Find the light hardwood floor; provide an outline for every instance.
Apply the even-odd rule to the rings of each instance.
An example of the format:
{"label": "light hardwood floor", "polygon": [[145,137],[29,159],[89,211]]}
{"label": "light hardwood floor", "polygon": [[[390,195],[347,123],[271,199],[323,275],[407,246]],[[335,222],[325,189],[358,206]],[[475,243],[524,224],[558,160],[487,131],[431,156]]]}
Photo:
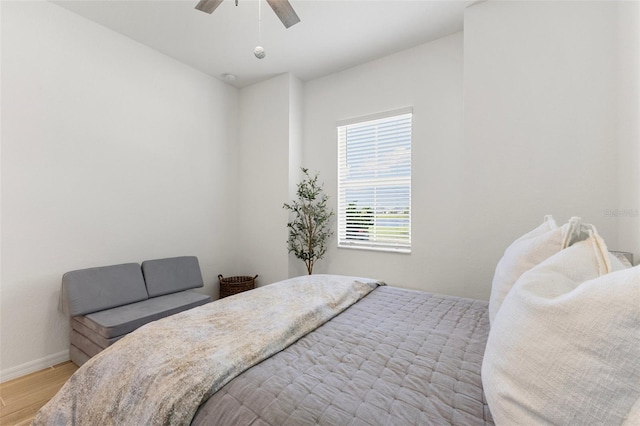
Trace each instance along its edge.
{"label": "light hardwood floor", "polygon": [[0,384],[0,425],[4,426],[17,425],[29,425],[35,414],[46,402],[50,400],[68,379],[78,368],[71,360],[43,370]]}

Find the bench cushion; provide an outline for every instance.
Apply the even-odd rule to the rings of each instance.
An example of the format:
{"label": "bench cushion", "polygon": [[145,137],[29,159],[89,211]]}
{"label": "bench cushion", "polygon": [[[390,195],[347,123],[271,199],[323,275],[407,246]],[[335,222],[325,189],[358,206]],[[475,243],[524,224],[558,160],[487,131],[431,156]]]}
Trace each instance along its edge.
{"label": "bench cushion", "polygon": [[[122,335],[110,338],[106,338],[102,336],[86,326],[81,322],[77,319],[82,317],[73,317],[70,322],[71,328],[71,333],[76,332],[80,334],[89,338],[93,342],[103,349],[113,344],[118,340],[126,335]],[[87,350],[83,352],[88,353]],[[75,345],[78,346],[80,349],[80,345]]]}
{"label": "bench cushion", "polygon": [[69,351],[71,360],[78,366],[81,366],[88,361],[91,357],[78,348],[72,344],[70,345],[70,349]]}
{"label": "bench cushion", "polygon": [[129,263],[116,265],[90,268],[68,272],[63,275],[62,282],[62,300],[64,312],[71,316],[82,315],[148,299],[147,291],[139,263]]}
{"label": "bench cushion", "polygon": [[83,352],[90,357],[92,357],[96,355],[104,349],[88,338],[74,330],[71,330],[70,335],[70,341],[71,345],[75,346]]}
{"label": "bench cushion", "polygon": [[149,297],[153,297],[177,292],[194,288],[203,287],[203,281],[197,257],[193,256],[185,256],[170,258],[144,261],[142,264],[142,269]]}
{"label": "bench cushion", "polygon": [[155,297],[142,301],[73,318],[83,325],[104,338],[109,339],[128,333],[151,321],[157,320],[194,307],[202,305],[211,301],[211,297],[192,291],[183,291],[181,292]]}

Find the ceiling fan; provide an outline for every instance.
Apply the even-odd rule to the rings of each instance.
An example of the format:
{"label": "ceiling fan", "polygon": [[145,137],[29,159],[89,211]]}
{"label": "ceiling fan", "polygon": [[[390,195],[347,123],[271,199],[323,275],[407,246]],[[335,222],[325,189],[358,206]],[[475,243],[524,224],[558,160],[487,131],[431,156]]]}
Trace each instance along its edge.
{"label": "ceiling fan", "polygon": [[[286,28],[288,28],[301,21],[299,18],[288,0],[266,0],[270,6]],[[224,0],[200,0],[195,9],[211,14],[221,3]],[[236,1],[236,7],[237,5],[237,0]]]}

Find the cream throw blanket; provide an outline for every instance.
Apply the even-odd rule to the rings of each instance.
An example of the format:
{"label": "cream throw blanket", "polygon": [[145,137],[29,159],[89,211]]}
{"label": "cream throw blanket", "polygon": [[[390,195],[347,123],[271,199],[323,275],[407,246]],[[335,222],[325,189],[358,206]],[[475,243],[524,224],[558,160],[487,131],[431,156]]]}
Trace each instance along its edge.
{"label": "cream throw blanket", "polygon": [[39,411],[33,425],[186,425],[190,423],[199,405],[238,374],[286,347],[352,305],[382,283],[359,278],[327,275],[314,275],[287,280],[224,299],[145,325],[94,357],[75,373],[52,400]]}

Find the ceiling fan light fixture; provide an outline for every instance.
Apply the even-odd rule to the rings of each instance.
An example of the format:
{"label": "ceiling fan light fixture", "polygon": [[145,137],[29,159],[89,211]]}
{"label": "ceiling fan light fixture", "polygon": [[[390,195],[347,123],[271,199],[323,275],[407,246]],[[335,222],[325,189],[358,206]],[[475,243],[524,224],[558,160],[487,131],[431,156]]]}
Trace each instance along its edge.
{"label": "ceiling fan light fixture", "polygon": [[254,50],[254,55],[259,59],[263,59],[266,55],[266,53],[263,47],[261,46],[256,46],[256,47]]}

